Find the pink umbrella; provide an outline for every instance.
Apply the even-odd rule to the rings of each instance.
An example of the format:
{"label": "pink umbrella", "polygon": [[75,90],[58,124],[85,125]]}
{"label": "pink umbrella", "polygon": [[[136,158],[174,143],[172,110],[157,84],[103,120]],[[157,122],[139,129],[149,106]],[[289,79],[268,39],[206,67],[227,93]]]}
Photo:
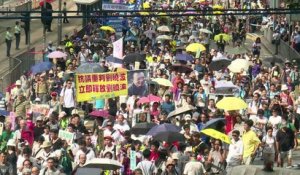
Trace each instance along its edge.
{"label": "pink umbrella", "polygon": [[64,53],[60,51],[55,51],[51,52],[49,55],[48,53],[48,58],[60,58],[67,57],[67,54]]}
{"label": "pink umbrella", "polygon": [[153,102],[158,102],[162,101],[161,97],[159,97],[151,94],[146,97],[143,97],[139,99],[137,103],[139,104],[143,104]]}
{"label": "pink umbrella", "polygon": [[169,7],[169,5],[167,4],[162,4],[162,8],[164,8],[164,9]]}
{"label": "pink umbrella", "polygon": [[89,113],[90,116],[99,117],[107,118],[111,116],[107,110],[94,110],[96,111],[91,111],[93,112]]}

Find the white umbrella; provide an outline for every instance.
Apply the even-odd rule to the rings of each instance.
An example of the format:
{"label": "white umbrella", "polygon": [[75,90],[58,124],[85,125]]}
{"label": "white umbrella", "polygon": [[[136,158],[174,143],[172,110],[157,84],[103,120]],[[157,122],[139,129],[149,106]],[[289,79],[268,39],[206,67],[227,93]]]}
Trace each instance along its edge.
{"label": "white umbrella", "polygon": [[156,29],[159,31],[164,32],[168,32],[172,31],[168,28],[170,27],[163,25],[165,26],[161,26]]}
{"label": "white umbrella", "polygon": [[102,158],[95,158],[91,160],[86,163],[84,167],[87,168],[99,168],[105,170],[116,170],[122,167],[122,164],[121,163],[117,161],[112,159]]}
{"label": "white umbrella", "polygon": [[225,93],[229,92],[230,93],[238,91],[240,88],[232,83],[231,81],[216,81],[215,86],[216,92],[219,93]]}
{"label": "white umbrella", "polygon": [[241,73],[243,71],[247,71],[249,67],[250,64],[248,60],[242,59],[235,59],[235,60],[231,62],[231,63],[228,67],[229,70],[234,73]]}
{"label": "white umbrella", "polygon": [[160,40],[172,40],[172,38],[170,36],[166,35],[160,35],[155,39]]}
{"label": "white umbrella", "polygon": [[198,30],[203,33],[212,34],[212,32],[210,30],[202,28],[203,29]]}
{"label": "white umbrella", "polygon": [[49,53],[47,57],[50,58],[62,58],[67,57],[67,54],[64,53],[60,51],[54,51],[50,53],[50,55]]}

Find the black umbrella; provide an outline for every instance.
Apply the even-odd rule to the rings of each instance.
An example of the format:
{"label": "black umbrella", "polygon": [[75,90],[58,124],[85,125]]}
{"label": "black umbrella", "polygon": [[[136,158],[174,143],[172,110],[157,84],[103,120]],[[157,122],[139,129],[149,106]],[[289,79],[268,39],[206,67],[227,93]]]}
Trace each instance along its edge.
{"label": "black umbrella", "polygon": [[148,133],[147,131],[147,135],[152,135],[152,136],[156,135],[160,133],[167,132],[180,132],[181,128],[175,125],[167,123],[163,123],[165,124],[162,124],[152,127],[149,131]]}
{"label": "black umbrella", "polygon": [[124,63],[122,62],[124,61],[120,59],[112,56],[108,56],[107,58],[106,56],[106,61],[109,62],[120,64]]}
{"label": "black umbrella", "polygon": [[144,61],[146,59],[146,55],[138,53],[132,53],[130,54],[129,54],[125,56],[123,61],[126,63],[133,63],[137,61]]}
{"label": "black umbrella", "polygon": [[217,71],[227,68],[227,65],[228,67],[231,63],[231,60],[230,60],[226,58],[217,58],[219,59],[211,60],[213,61],[209,64],[209,68],[212,70]]}
{"label": "black umbrella", "polygon": [[138,123],[134,126],[132,127],[131,132],[133,134],[139,135],[143,135],[147,134],[148,131],[152,128],[158,124],[153,123],[149,123],[145,122],[146,123]]}
{"label": "black umbrella", "polygon": [[225,123],[225,118],[214,118],[216,119],[212,119],[207,122],[202,128],[202,130],[209,128],[211,128],[216,129],[219,123]]}
{"label": "black umbrella", "polygon": [[175,64],[171,66],[171,70],[173,70],[177,72],[184,73],[190,73],[194,70],[190,67],[185,65],[177,64]]}
{"label": "black umbrella", "polygon": [[159,141],[164,141],[168,143],[171,143],[177,141],[181,142],[185,141],[184,135],[178,132],[172,132],[169,131],[165,132],[161,132],[153,136],[153,139]]}

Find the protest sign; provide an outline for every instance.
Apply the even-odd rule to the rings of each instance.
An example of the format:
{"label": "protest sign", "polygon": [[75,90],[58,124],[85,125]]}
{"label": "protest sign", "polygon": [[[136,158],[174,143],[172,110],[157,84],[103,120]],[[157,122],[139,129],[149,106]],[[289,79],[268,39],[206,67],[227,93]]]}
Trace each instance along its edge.
{"label": "protest sign", "polygon": [[120,39],[114,42],[113,45],[113,56],[120,59],[123,59],[123,38],[120,38]]}
{"label": "protest sign", "polygon": [[136,168],[136,152],[132,150],[130,150],[130,168],[131,170],[135,170]]}
{"label": "protest sign", "polygon": [[59,130],[59,135],[57,136],[63,140],[66,140],[68,144],[72,144],[74,139],[74,135],[75,137],[74,133],[68,132],[69,131]]}
{"label": "protest sign", "polygon": [[50,110],[50,106],[49,105],[41,104],[32,104],[31,106],[31,110],[33,113],[37,113],[41,114],[45,116],[47,116]]}
{"label": "protest sign", "polygon": [[137,70],[133,71],[128,71],[128,95],[130,96],[134,95],[142,97],[142,96],[146,96],[149,94],[149,90],[147,82],[148,80],[149,74],[147,70]]}
{"label": "protest sign", "polygon": [[127,76],[127,72],[123,71],[124,72],[118,72],[100,73],[78,74],[77,73],[75,77],[76,83],[76,97],[78,102],[95,100],[96,99],[104,99],[116,97],[122,95],[127,95],[128,91]]}

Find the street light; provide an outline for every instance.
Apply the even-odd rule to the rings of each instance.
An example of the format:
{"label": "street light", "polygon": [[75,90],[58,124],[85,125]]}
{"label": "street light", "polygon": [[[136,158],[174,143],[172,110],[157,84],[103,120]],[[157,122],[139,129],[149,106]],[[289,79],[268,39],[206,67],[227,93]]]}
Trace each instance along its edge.
{"label": "street light", "polygon": [[59,0],[59,9],[60,13],[58,15],[59,17],[57,21],[57,26],[58,24],[57,28],[58,30],[57,35],[58,33],[57,38],[57,45],[59,46],[62,39],[62,17],[61,19],[62,15],[61,11],[62,9],[62,0]]}

